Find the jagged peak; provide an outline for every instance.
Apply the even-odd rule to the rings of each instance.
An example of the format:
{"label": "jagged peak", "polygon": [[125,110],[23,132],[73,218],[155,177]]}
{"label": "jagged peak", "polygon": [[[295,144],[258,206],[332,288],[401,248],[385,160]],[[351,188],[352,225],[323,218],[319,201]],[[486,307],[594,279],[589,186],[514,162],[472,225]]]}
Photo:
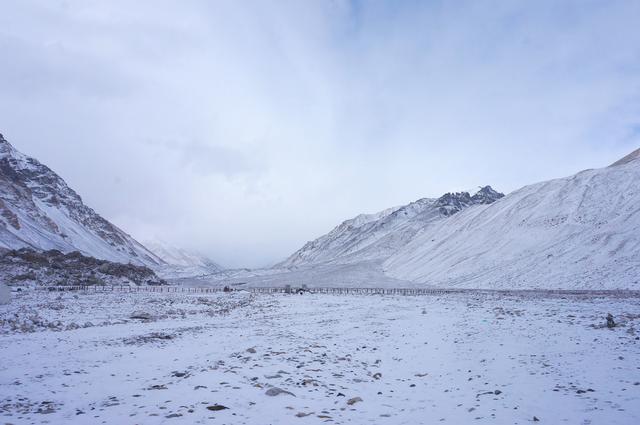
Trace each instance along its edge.
{"label": "jagged peak", "polygon": [[472,197],[467,191],[453,193],[449,192],[445,194],[436,200],[435,204],[443,215],[449,216],[454,214],[471,205],[486,204],[490,204],[503,197],[505,195],[496,191],[490,186],[481,187]]}
{"label": "jagged peak", "polygon": [[481,187],[476,194],[472,196],[472,199],[475,203],[488,204],[492,203],[499,199],[503,198],[505,195],[502,193],[495,190],[489,185]]}

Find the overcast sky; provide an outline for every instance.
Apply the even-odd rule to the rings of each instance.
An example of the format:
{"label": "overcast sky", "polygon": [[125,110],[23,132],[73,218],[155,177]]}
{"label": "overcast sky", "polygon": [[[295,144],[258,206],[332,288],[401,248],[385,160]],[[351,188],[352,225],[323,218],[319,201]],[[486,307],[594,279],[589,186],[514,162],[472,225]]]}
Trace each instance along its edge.
{"label": "overcast sky", "polygon": [[227,266],[260,266],[274,262],[353,215],[488,184],[506,193],[526,184],[606,165],[640,145],[640,1],[335,1],[290,0],[169,1],[3,0],[0,17],[0,132],[19,149],[52,167],[97,211],[142,241],[153,238],[203,252]]}

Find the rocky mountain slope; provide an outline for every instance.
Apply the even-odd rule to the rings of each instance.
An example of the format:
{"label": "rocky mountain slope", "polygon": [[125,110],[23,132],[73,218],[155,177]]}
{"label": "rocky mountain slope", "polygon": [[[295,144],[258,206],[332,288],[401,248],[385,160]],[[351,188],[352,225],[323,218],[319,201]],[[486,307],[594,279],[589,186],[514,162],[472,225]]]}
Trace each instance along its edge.
{"label": "rocky mountain slope", "polygon": [[385,210],[377,214],[361,215],[344,222],[327,234],[307,244],[284,261],[276,266],[280,268],[291,268],[322,264],[342,264],[377,261],[387,258],[405,245],[423,229],[472,206],[490,204],[505,196],[493,190],[490,186],[485,186],[472,196],[468,192],[448,193],[437,199],[424,198],[404,206]]}
{"label": "rocky mountain slope", "polygon": [[152,252],[166,263],[159,271],[164,277],[180,277],[208,275],[215,274],[221,272],[223,268],[212,260],[206,256],[173,246],[161,241],[155,240],[145,242],[144,245]]}
{"label": "rocky mountain slope", "polygon": [[163,261],[127,234],[103,218],[83,203],[79,195],[68,186],[63,179],[45,165],[17,151],[0,134],[0,247],[12,249],[31,248],[42,250],[58,250],[65,253],[78,251],[88,256],[120,263],[130,263],[157,268],[165,265]]}
{"label": "rocky mountain slope", "polygon": [[384,263],[384,272],[391,277],[439,287],[554,289],[640,289],[640,151],[636,151],[607,168],[583,171],[573,176],[527,186],[484,208],[466,210],[446,220],[435,223],[416,237]]}
{"label": "rocky mountain slope", "polygon": [[145,266],[117,263],[85,256],[76,251],[65,254],[57,250],[37,251],[27,248],[16,250],[0,249],[0,275],[5,283],[12,285],[42,285],[46,286],[67,285],[160,285],[166,282],[158,278],[152,270]]}

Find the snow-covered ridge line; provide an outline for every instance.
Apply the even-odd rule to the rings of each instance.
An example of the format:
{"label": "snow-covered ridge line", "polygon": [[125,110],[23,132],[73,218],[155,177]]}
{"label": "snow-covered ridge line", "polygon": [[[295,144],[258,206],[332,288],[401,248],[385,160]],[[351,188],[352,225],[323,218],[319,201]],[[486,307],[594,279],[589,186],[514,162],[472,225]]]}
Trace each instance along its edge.
{"label": "snow-covered ridge line", "polygon": [[170,278],[177,278],[203,276],[216,274],[222,272],[224,268],[209,258],[199,253],[193,252],[173,246],[163,241],[155,240],[144,242],[144,245],[152,252],[165,262],[166,266],[161,267],[158,271],[163,277]]}
{"label": "snow-covered ridge line", "polygon": [[466,192],[447,193],[437,199],[423,198],[404,206],[387,209],[376,214],[360,215],[342,223],[327,234],[306,244],[283,262],[274,267],[278,268],[300,267],[324,263],[355,263],[366,261],[386,259],[403,246],[414,236],[424,228],[439,220],[444,219],[472,206],[490,204],[505,196],[486,185],[473,195]]}
{"label": "snow-covered ridge line", "polygon": [[56,249],[66,253],[76,251],[92,257],[115,262],[144,265],[154,268],[164,265],[163,261],[126,233],[99,215],[92,209],[84,204],[80,196],[66,184],[64,180],[49,168],[35,159],[18,152],[0,133],[0,247],[17,249],[25,247],[42,250]]}
{"label": "snow-covered ridge line", "polygon": [[640,285],[640,192],[640,150],[606,168],[583,171],[575,175],[527,186],[508,195],[496,203],[482,209],[469,209],[426,229],[386,261],[383,266],[385,273],[393,278],[442,287],[488,288],[499,289],[638,289]]}

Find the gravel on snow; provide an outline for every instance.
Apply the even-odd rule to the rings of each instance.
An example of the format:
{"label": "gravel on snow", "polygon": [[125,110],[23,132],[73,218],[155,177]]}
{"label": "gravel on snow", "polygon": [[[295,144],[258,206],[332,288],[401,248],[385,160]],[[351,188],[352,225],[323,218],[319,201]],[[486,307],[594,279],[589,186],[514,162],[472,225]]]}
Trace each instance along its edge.
{"label": "gravel on snow", "polygon": [[[19,293],[10,305],[0,306],[0,422],[14,424],[53,423],[101,424],[106,423],[157,424],[282,424],[309,423],[396,424],[465,423],[524,424],[535,422],[558,424],[640,424],[640,300],[634,297],[471,293],[413,297],[305,295],[252,295],[242,292],[209,295],[134,293],[128,294],[31,292]],[[615,317],[615,328],[605,326],[608,312]]]}

